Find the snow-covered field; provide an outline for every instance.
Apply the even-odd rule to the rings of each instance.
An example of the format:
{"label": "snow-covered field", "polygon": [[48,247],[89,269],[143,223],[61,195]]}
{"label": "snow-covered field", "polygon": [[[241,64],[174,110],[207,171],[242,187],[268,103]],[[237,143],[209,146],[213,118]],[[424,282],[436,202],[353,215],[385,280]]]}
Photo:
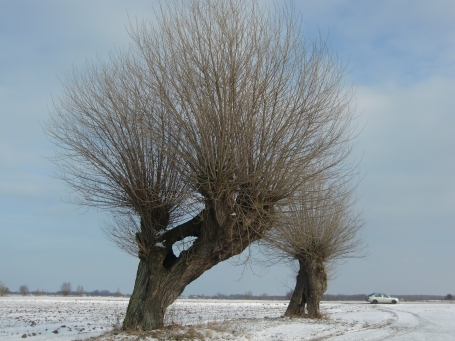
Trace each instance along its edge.
{"label": "snow-covered field", "polygon": [[196,339],[215,340],[276,340],[280,341],[303,340],[425,340],[440,341],[455,340],[455,303],[436,302],[402,303],[396,305],[373,305],[362,302],[323,302],[321,308],[327,319],[319,320],[282,318],[288,302],[280,301],[185,300],[181,298],[171,306],[166,317],[166,323],[169,327],[164,330],[150,334],[127,335],[112,328],[122,320],[129,300],[123,298],[101,297],[61,297],[9,296],[0,298],[0,340],[18,340],[26,337],[35,340],[81,340],[89,338],[100,340],[183,340],[183,335],[192,336]]}

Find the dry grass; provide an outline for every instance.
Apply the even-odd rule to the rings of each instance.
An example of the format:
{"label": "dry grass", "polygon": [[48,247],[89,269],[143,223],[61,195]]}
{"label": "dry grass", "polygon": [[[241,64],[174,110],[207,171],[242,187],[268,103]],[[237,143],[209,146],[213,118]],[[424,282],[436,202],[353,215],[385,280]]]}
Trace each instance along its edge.
{"label": "dry grass", "polygon": [[164,318],[165,327],[161,329],[150,331],[123,331],[122,326],[121,317],[117,315],[116,322],[112,324],[112,329],[111,331],[96,338],[99,341],[137,341],[141,340],[174,341],[188,341],[216,339],[223,340],[229,335],[240,335],[243,331],[241,327],[233,321],[224,319],[218,320],[204,321],[201,315],[199,321],[193,324],[185,325],[184,320],[184,312],[174,307],[169,307]]}
{"label": "dry grass", "polygon": [[233,320],[221,320],[203,321],[201,316],[201,321],[190,325],[184,325],[183,320],[183,313],[175,309],[171,309],[166,313],[165,322],[166,326],[161,329],[150,331],[123,331],[121,328],[121,322],[119,318],[112,326],[112,331],[98,337],[96,340],[103,341],[137,341],[141,340],[174,341],[188,341],[217,339],[222,340],[229,336],[236,335],[241,335],[244,331],[240,325]]}
{"label": "dry grass", "polygon": [[185,341],[206,340],[212,338],[213,332],[207,329],[192,325],[188,326],[178,325],[170,325],[172,326],[167,326],[161,329],[150,331],[113,331],[96,338],[100,341],[116,341],[123,340],[125,341],[140,340],[175,341]]}

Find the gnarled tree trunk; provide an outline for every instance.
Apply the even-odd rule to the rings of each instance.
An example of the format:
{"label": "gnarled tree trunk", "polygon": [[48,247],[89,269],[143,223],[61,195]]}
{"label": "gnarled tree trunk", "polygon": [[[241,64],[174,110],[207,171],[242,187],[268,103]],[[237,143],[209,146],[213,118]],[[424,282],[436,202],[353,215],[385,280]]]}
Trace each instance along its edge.
{"label": "gnarled tree trunk", "polygon": [[165,310],[180,293],[169,289],[165,290],[161,287],[166,277],[166,275],[163,270],[153,262],[153,258],[157,258],[155,254],[146,259],[140,259],[133,293],[130,299],[126,315],[123,324],[123,329],[127,330],[129,329],[144,330],[155,329],[163,327]]}
{"label": "gnarled tree trunk", "polygon": [[320,318],[321,316],[319,308],[319,304],[323,294],[327,288],[327,276],[325,271],[325,267],[322,261],[314,260],[299,260],[299,269],[295,289],[284,316],[293,317],[299,317]]}
{"label": "gnarled tree trunk", "polygon": [[[249,244],[259,238],[261,234],[250,231],[235,229],[235,218],[229,215],[221,228],[212,228],[217,222],[208,213],[204,218],[197,217],[163,234],[160,241],[151,246],[141,249],[148,249],[147,254],[139,253],[140,260],[134,290],[130,299],[123,325],[123,330],[150,330],[164,327],[164,317],[167,307],[174,302],[183,291],[186,286],[216,264],[242,252]],[[177,258],[172,249],[172,244],[191,236],[197,238],[189,249],[182,251]],[[234,230],[238,233],[233,235]]]}

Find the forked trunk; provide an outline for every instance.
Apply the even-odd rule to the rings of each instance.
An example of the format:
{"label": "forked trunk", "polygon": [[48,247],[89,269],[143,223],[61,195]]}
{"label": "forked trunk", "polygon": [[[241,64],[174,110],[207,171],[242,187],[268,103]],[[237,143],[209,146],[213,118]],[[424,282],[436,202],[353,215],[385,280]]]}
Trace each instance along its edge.
{"label": "forked trunk", "polygon": [[[140,260],[134,290],[130,299],[123,325],[123,330],[152,330],[164,327],[164,317],[167,307],[173,303],[183,291],[186,286],[216,264],[242,252],[248,244],[261,236],[250,234],[246,236],[240,235],[236,238],[232,238],[221,229],[207,228],[215,225],[210,216],[206,216],[204,219],[196,218],[174,229],[162,234],[161,240],[151,246],[143,247],[139,254]],[[178,257],[174,255],[171,245],[189,236],[197,237],[191,247],[181,252]],[[140,235],[137,235],[138,241],[142,240]],[[248,243],[241,242],[248,239]]]}
{"label": "forked trunk", "polygon": [[327,276],[323,262],[315,260],[305,261],[299,260],[299,269],[295,289],[284,316],[293,317],[299,317],[320,318],[321,316],[319,306],[323,294],[327,288]]}

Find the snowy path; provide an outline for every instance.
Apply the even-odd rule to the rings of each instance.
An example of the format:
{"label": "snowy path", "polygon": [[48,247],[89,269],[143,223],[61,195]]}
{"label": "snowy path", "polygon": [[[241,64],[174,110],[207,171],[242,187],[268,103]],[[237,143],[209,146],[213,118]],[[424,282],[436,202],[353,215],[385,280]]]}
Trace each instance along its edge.
{"label": "snowy path", "polygon": [[401,340],[413,340],[417,341],[424,340],[440,341],[451,340],[455,340],[455,305],[419,304],[405,304],[393,308],[398,318],[396,323],[390,326],[391,332],[384,340],[398,341]]}
{"label": "snowy path", "polygon": [[[343,303],[332,303],[324,302],[321,309],[329,316],[328,320],[319,321],[309,320],[287,319],[280,318],[267,321],[259,320],[252,324],[245,321],[239,321],[246,337],[245,340],[270,341],[274,340],[288,341],[307,340],[318,341],[322,340],[335,341],[353,341],[368,340],[372,341],[387,340],[394,341],[407,340],[418,341],[422,340],[443,341],[455,340],[455,304],[439,303],[407,303],[396,305],[373,305],[359,302]],[[243,340],[241,337],[234,340]]]}
{"label": "snowy path", "polygon": [[388,340],[392,341],[409,340],[417,341],[424,340],[440,341],[455,340],[455,304],[433,303],[404,303],[397,305],[387,305],[367,306],[372,310],[382,311],[390,316],[379,323],[369,325],[365,328],[348,330],[337,335],[332,335],[328,337],[317,338],[317,340],[323,340],[338,341],[347,340],[352,341],[369,340],[373,341],[380,340]]}
{"label": "snowy path", "polygon": [[[288,302],[280,301],[187,300],[186,300],[177,300],[169,311],[166,320],[167,324],[187,325],[181,329],[192,328],[203,334],[206,340],[267,341],[296,341],[303,340],[320,341],[324,340],[335,341],[385,340],[392,341],[410,340],[455,341],[455,304],[442,302],[424,303],[401,303],[397,305],[373,305],[362,302],[322,302],[321,309],[328,319],[320,320],[282,318]],[[136,340],[137,336],[105,334],[117,320],[122,320],[129,300],[123,298],[61,297],[8,296],[0,298],[0,341],[23,339],[23,335],[34,340],[56,340],[67,341],[101,336],[97,340]],[[158,340],[148,337],[143,340]]]}

